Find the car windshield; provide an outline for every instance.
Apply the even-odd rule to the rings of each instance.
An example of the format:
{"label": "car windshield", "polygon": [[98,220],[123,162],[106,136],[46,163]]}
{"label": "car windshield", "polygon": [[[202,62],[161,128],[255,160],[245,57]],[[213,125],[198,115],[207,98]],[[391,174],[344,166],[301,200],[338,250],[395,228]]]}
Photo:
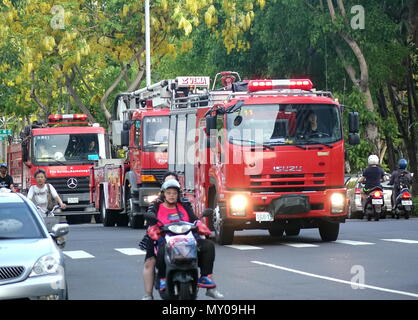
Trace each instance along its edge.
{"label": "car windshield", "polygon": [[44,238],[43,233],[30,208],[24,203],[2,203],[0,207],[0,240],[15,239],[40,238]]}
{"label": "car windshield", "polygon": [[329,144],[341,140],[342,133],[339,110],[336,105],[328,104],[270,104],[268,105],[244,105],[231,113],[227,113],[227,122],[226,127],[228,131],[228,138],[231,143],[243,145],[253,144],[276,145],[292,145]]}
{"label": "car windshield", "polygon": [[143,123],[144,121],[143,134],[143,140],[144,148],[148,151],[152,151],[157,148],[161,149],[161,147],[168,147],[169,119],[167,116],[163,116],[157,117],[145,117]]}
{"label": "car windshield", "polygon": [[81,164],[88,164],[93,163],[93,160],[106,157],[104,138],[103,134],[91,133],[86,134],[74,134],[52,135],[39,135],[34,137],[33,149],[34,153],[34,160],[35,164],[50,165]]}

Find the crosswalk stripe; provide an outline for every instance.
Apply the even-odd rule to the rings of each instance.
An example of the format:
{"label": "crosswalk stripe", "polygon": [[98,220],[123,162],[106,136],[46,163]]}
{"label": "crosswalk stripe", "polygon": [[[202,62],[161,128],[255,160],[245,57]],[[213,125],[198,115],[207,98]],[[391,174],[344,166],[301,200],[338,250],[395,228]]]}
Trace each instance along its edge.
{"label": "crosswalk stripe", "polygon": [[386,241],[395,242],[411,244],[418,244],[418,241],[416,240],[400,239],[382,239],[380,240]]}
{"label": "crosswalk stripe", "polygon": [[115,250],[123,254],[131,256],[138,255],[145,255],[146,253],[145,251],[135,248],[120,248]]}
{"label": "crosswalk stripe", "polygon": [[279,243],[287,246],[289,246],[297,248],[307,248],[318,247],[320,246],[312,244],[306,243],[300,243],[286,242],[282,242],[284,243]]}
{"label": "crosswalk stripe", "polygon": [[375,243],[368,242],[364,242],[348,240],[337,240],[333,242],[344,244],[356,246],[361,245],[374,245]]}
{"label": "crosswalk stripe", "polygon": [[264,248],[248,245],[226,245],[226,247],[229,247],[234,249],[243,250],[255,250],[262,249]]}
{"label": "crosswalk stripe", "polygon": [[64,254],[72,259],[79,259],[94,258],[94,256],[82,250],[78,250],[74,251],[63,251]]}

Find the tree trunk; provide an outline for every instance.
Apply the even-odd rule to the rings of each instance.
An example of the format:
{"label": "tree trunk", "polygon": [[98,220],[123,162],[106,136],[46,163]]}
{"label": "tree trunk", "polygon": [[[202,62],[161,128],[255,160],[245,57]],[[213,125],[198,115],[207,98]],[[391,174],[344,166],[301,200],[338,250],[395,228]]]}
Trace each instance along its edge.
{"label": "tree trunk", "polygon": [[65,75],[66,85],[69,93],[70,95],[74,100],[78,106],[79,106],[83,113],[87,114],[87,116],[90,122],[92,123],[96,122],[95,118],[93,117],[88,108],[88,107],[85,106],[79,96],[77,95],[75,90],[72,84],[70,77],[66,74]]}

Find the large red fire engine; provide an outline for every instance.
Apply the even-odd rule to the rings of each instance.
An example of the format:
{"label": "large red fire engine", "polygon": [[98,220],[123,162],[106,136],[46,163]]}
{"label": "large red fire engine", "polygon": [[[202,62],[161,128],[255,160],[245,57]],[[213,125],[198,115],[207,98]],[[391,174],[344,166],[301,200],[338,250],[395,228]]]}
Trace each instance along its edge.
{"label": "large red fire engine", "polygon": [[[170,114],[169,168],[183,176],[186,194],[194,204],[197,215],[201,216],[205,208],[214,208],[213,218],[208,221],[215,233],[218,244],[232,244],[235,230],[252,229],[267,229],[271,236],[298,235],[301,228],[318,228],[323,241],[335,241],[339,232],[339,223],[345,222],[347,210],[346,190],[344,186],[344,144],[342,124],[343,106],[327,92],[313,90],[311,80],[295,80],[256,80],[236,82],[226,88],[211,90],[207,96],[208,105],[204,106],[188,103],[173,105]],[[359,141],[357,113],[351,112],[349,116],[349,142],[356,145]]]}
{"label": "large red fire engine", "polygon": [[94,161],[100,158],[105,159],[109,157],[109,145],[105,130],[97,124],[88,124],[86,114],[56,114],[48,116],[48,125],[36,123],[26,127],[21,136],[22,141],[10,144],[8,148],[8,155],[9,169],[15,183],[23,193],[27,193],[30,186],[36,184],[34,177],[35,170],[42,168],[46,171],[48,182],[54,186],[67,208],[56,215],[64,215],[69,223],[77,223],[90,222],[92,215],[95,211],[89,201],[89,169],[94,165]]}
{"label": "large red fire engine", "polygon": [[91,168],[90,200],[100,212],[101,218],[104,226],[129,225],[133,228],[141,228],[144,224],[144,214],[150,203],[158,197],[163,176],[168,169],[167,157],[169,116],[170,106],[176,101],[182,101],[191,97],[203,87],[208,89],[209,83],[209,77],[177,77],[176,79],[164,80],[153,85],[136,91],[119,94],[116,98],[114,106],[114,121],[112,121],[112,146],[128,148],[126,159],[99,160],[98,166]]}

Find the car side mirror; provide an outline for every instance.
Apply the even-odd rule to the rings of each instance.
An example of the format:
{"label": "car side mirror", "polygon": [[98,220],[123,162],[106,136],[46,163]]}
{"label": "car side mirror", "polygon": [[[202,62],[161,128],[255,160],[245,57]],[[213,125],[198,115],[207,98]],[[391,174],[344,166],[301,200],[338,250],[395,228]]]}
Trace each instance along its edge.
{"label": "car side mirror", "polygon": [[121,145],[124,146],[129,146],[129,135],[130,131],[128,130],[122,130],[121,135]]}
{"label": "car side mirror", "polygon": [[359,131],[359,113],[357,112],[350,112],[349,115],[349,133],[358,133]]}
{"label": "car side mirror", "polygon": [[356,145],[360,143],[360,137],[358,133],[349,133],[349,137],[348,141],[350,145]]}
{"label": "car side mirror", "polygon": [[52,231],[50,233],[51,236],[56,239],[57,238],[65,236],[69,231],[69,225],[65,223],[59,223],[61,224],[56,224],[52,227]]}
{"label": "car side mirror", "polygon": [[210,116],[206,117],[206,132],[207,136],[210,136],[213,132],[213,130],[216,130],[217,120],[217,116]]}

